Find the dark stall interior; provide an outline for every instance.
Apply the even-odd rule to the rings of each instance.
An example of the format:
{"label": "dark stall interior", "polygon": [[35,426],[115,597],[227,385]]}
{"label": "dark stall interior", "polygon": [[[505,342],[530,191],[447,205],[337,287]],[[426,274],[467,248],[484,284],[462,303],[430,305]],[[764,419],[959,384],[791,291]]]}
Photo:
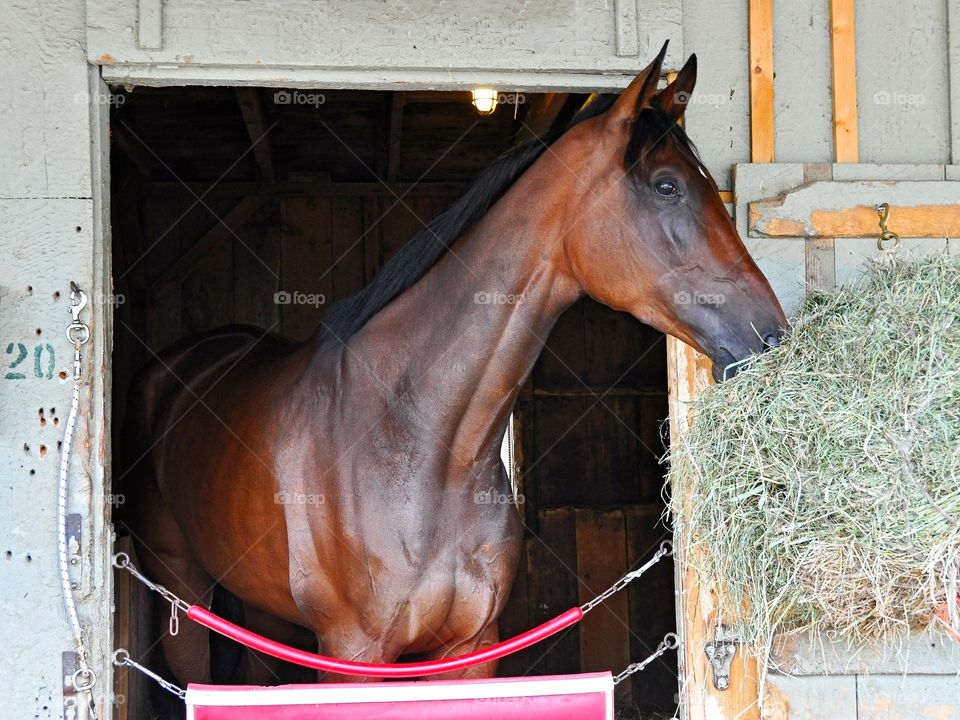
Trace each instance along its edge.
{"label": "dark stall interior", "polygon": [[[303,341],[318,325],[324,306],[277,304],[275,295],[285,290],[324,294],[329,303],[358,291],[417,229],[445,208],[490,161],[513,145],[565,124],[589,97],[569,93],[527,94],[500,104],[494,113],[482,117],[471,104],[469,92],[401,92],[183,87],[127,89],[111,120],[114,290],[124,299],[116,308],[114,357],[114,448],[120,448],[125,392],[132,374],[153,354],[178,338],[226,324],[248,323]],[[662,466],[667,408],[666,350],[663,334],[586,299],[562,316],[515,407],[515,451],[527,543],[509,605],[501,620],[502,638],[521,632],[593,597],[631,568],[647,560],[668,533],[663,524]],[[562,636],[503,661],[500,675],[572,673],[622,668],[646,657],[675,625],[673,568],[667,560]],[[677,691],[675,657],[672,653],[618,687],[618,706],[626,717],[671,717]],[[118,647],[147,648],[147,596],[118,576]],[[142,692],[135,677],[120,677],[128,701],[122,712],[135,719]]]}

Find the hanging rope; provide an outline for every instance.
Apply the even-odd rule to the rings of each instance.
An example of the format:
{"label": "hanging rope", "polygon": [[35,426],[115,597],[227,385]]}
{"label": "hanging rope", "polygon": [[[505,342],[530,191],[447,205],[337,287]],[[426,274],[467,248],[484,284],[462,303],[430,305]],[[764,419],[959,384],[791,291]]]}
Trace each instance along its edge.
{"label": "hanging rope", "polygon": [[673,551],[669,541],[663,543],[650,560],[639,568],[625,575],[608,589],[592,600],[578,607],[573,608],[531,630],[512,638],[476,651],[450,658],[410,663],[374,663],[343,660],[308,652],[273,641],[230,622],[197,605],[190,605],[165,588],[150,581],[133,566],[127,553],[118,553],[114,559],[115,568],[126,570],[148,587],[162,595],[171,605],[171,630],[174,626],[178,611],[184,611],[188,618],[209,629],[250,648],[285,661],[326,672],[365,677],[398,678],[419,677],[461,670],[498,659],[526,648],[579,622],[586,613],[642,575],[650,568]]}
{"label": "hanging rope", "polygon": [[67,534],[67,514],[69,467],[73,435],[78,410],[81,384],[81,348],[90,338],[90,328],[80,320],[80,315],[87,304],[87,295],[71,281],[71,304],[69,308],[72,318],[66,333],[68,339],[74,347],[74,361],[72,401],[65,428],[60,457],[57,511],[57,526],[59,573],[67,617],[71,627],[77,652],[77,669],[70,680],[77,694],[89,693],[90,716],[96,719],[96,712],[92,691],[97,681],[96,673],[89,667],[83,636],[83,629],[77,612],[73,583],[70,577],[69,546]]}

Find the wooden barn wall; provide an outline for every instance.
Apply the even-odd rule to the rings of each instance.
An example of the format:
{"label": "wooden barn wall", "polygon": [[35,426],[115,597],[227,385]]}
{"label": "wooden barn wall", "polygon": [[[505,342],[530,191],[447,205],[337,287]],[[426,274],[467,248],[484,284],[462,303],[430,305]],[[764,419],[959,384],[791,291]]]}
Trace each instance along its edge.
{"label": "wooden barn wall", "polygon": [[88,292],[90,303],[82,316],[92,329],[92,341],[84,348],[82,390],[71,463],[72,488],[69,495],[71,580],[76,583],[79,613],[85,626],[91,667],[103,681],[94,691],[99,718],[109,712],[112,586],[110,527],[109,420],[111,322],[108,207],[109,202],[106,124],[108,89],[86,63],[83,47],[83,5],[75,2],[37,3],[13,0],[0,7],[0,222],[0,308],[4,370],[0,374],[0,532],[4,538],[0,553],[0,636],[1,718],[41,718],[78,717],[78,697],[64,686],[72,671],[74,643],[63,605],[58,571],[57,512],[59,450],[72,396],[73,349],[65,336],[71,280]]}
{"label": "wooden barn wall", "polygon": [[[208,14],[171,27],[137,23],[134,0],[115,3],[28,2],[13,0],[4,6],[5,35],[0,47],[0,84],[4,91],[0,192],[4,222],[0,243],[6,260],[0,272],[0,303],[10,344],[33,342],[37,328],[50,342],[64,371],[69,350],[61,334],[66,284],[73,279],[93,290],[90,316],[95,332],[78,432],[76,474],[82,481],[70,494],[70,507],[84,523],[78,558],[82,618],[91,623],[92,653],[99,661],[98,716],[108,717],[111,592],[109,517],[109,399],[112,298],[109,282],[109,227],[102,226],[107,185],[102,162],[105,124],[98,73],[114,82],[201,83],[213,77],[238,84],[373,85],[383,88],[411,79],[421,88],[463,86],[478,79],[476,56],[461,53],[452,72],[449,62],[390,71],[369,62],[360,46],[333,72],[314,66],[296,68],[258,67],[257,52],[272,41],[283,45],[270,57],[284,61],[302,48],[336,47],[337,42],[317,43],[310,24],[275,9],[269,15],[307,33],[256,32],[257,15],[241,2],[226,22],[212,3],[197,3]],[[585,46],[574,44],[570,55],[511,74],[508,67],[525,52],[525,29],[542,25],[543,9],[535,6],[487,34],[465,19],[451,34],[424,36],[449,48],[491,38],[497,77],[517,87],[619,87],[665,36],[674,37],[669,66],[675,69],[684,51],[699,53],[701,99],[691,107],[687,126],[723,190],[734,193],[732,166],[750,162],[750,67],[748,0],[685,0],[638,3],[638,24],[618,28],[606,4],[578,3],[593,39]],[[55,452],[40,455],[40,446],[54,447],[53,428],[38,421],[38,407],[63,409],[69,400],[69,386],[51,378],[13,376],[0,382],[3,422],[1,521],[8,543],[0,600],[8,617],[0,633],[5,650],[3,675],[15,678],[0,702],[3,717],[59,717],[65,715],[61,655],[71,645],[55,581]],[[940,169],[945,179],[960,181],[960,3],[956,0],[856,0],[856,39],[860,163],[924,164],[918,172]],[[869,657],[809,669],[829,674],[780,676],[771,682],[784,696],[779,706],[768,705],[768,717],[899,718],[957,718],[957,668],[949,656],[930,657],[921,645],[906,659],[908,671]],[[825,65],[830,6],[826,0],[774,3],[775,145],[777,159],[787,163],[829,162],[834,159],[829,108],[830,69]],[[808,262],[802,244],[788,240],[750,241],[760,263],[786,298]],[[856,267],[870,245],[851,238],[835,247],[860,248],[834,255],[837,269]],[[171,32],[186,33],[165,53],[151,49],[154,41],[162,45]],[[308,17],[319,5],[300,1],[289,5]],[[213,37],[232,44],[222,59]],[[376,21],[389,30],[398,26],[387,17]],[[212,64],[192,63],[201,50]],[[638,30],[648,22],[658,28],[652,35]],[[182,306],[168,322],[182,323]],[[504,42],[512,44],[513,53],[499,53]],[[582,27],[576,14],[566,27]],[[193,12],[182,0],[177,11]],[[167,323],[157,318],[156,333]],[[602,18],[591,7],[608,10]]]}
{"label": "wooden barn wall", "polygon": [[[731,191],[739,230],[755,259],[770,279],[789,314],[795,311],[807,286],[828,286],[856,278],[866,260],[877,256],[876,237],[814,239],[754,236],[747,217],[749,203],[816,181],[915,181],[931,183],[918,196],[932,198],[944,193],[960,202],[960,35],[960,4],[954,0],[805,0],[801,2],[717,0],[683,0],[684,48],[699,55],[698,87],[687,115],[687,128],[722,189]],[[710,687],[709,675],[697,676],[705,689],[688,710],[694,718],[835,718],[842,720],[960,718],[960,646],[936,631],[914,635],[903,644],[873,647],[854,653],[842,642],[818,644],[803,638],[780,649],[778,658],[787,671],[769,675],[762,711],[753,700],[730,702]],[[832,53],[846,51],[855,59],[854,142],[837,137]],[[938,237],[903,237],[903,252],[960,252],[960,238]],[[767,118],[751,117],[751,77],[770,77],[774,109]],[[772,68],[749,64],[751,37],[761,44],[767,31],[773,48]],[[758,156],[750,120],[769,128],[773,137],[772,153]],[[831,13],[840,18],[851,10],[856,21],[848,28],[839,28],[837,47],[831,45]],[[816,197],[823,204],[844,190],[839,184]],[[766,27],[750,24],[769,8],[773,23]],[[691,650],[690,666],[701,665],[703,649]]]}

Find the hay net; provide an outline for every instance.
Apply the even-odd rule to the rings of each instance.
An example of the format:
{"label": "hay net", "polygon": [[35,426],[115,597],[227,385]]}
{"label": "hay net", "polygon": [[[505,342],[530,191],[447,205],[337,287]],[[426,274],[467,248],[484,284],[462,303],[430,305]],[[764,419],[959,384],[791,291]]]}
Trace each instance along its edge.
{"label": "hay net", "polygon": [[882,639],[928,623],[936,609],[950,600],[951,622],[956,624],[957,570],[960,559],[960,264],[944,255],[874,265],[859,283],[810,296],[780,347],[763,355],[728,382],[710,388],[694,406],[692,428],[673,444],[670,475],[675,523],[689,549],[701,542],[710,552],[688,554],[697,571],[726,589],[718,594],[722,618],[753,651],[766,658],[776,632],[808,629],[848,638],[853,643]]}

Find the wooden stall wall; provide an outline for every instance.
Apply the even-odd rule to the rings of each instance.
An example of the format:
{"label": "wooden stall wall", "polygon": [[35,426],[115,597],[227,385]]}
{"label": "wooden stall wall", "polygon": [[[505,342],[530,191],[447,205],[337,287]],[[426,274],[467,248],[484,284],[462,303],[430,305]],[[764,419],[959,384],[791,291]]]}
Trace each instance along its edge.
{"label": "wooden stall wall", "polygon": [[[856,279],[866,261],[877,256],[875,202],[889,202],[903,238],[902,253],[960,252],[955,227],[950,221],[960,202],[960,111],[960,4],[955,0],[809,0],[804,2],[685,0],[683,7],[684,45],[699,55],[700,78],[687,115],[687,128],[722,189],[731,191],[738,229],[754,258],[771,281],[789,316],[795,312],[808,287],[827,288]],[[731,689],[719,691],[711,683],[703,646],[715,635],[711,596],[717,589],[703,586],[681,573],[679,615],[686,634],[684,665],[687,685],[685,717],[740,720],[826,717],[850,720],[881,718],[960,718],[960,646],[935,632],[915,634],[901,644],[851,650],[842,641],[820,644],[803,639],[785,645],[777,659],[786,672],[768,675],[763,709],[758,706],[757,663],[736,657]],[[672,340],[669,356],[672,419],[685,420],[690,401],[706,386],[708,361]],[[871,220],[850,225],[841,237],[813,226],[801,237],[795,232],[772,232],[766,210],[785,201],[784,211],[774,213],[779,219],[808,217],[825,208]],[[923,205],[937,206],[922,222],[914,210]]]}

